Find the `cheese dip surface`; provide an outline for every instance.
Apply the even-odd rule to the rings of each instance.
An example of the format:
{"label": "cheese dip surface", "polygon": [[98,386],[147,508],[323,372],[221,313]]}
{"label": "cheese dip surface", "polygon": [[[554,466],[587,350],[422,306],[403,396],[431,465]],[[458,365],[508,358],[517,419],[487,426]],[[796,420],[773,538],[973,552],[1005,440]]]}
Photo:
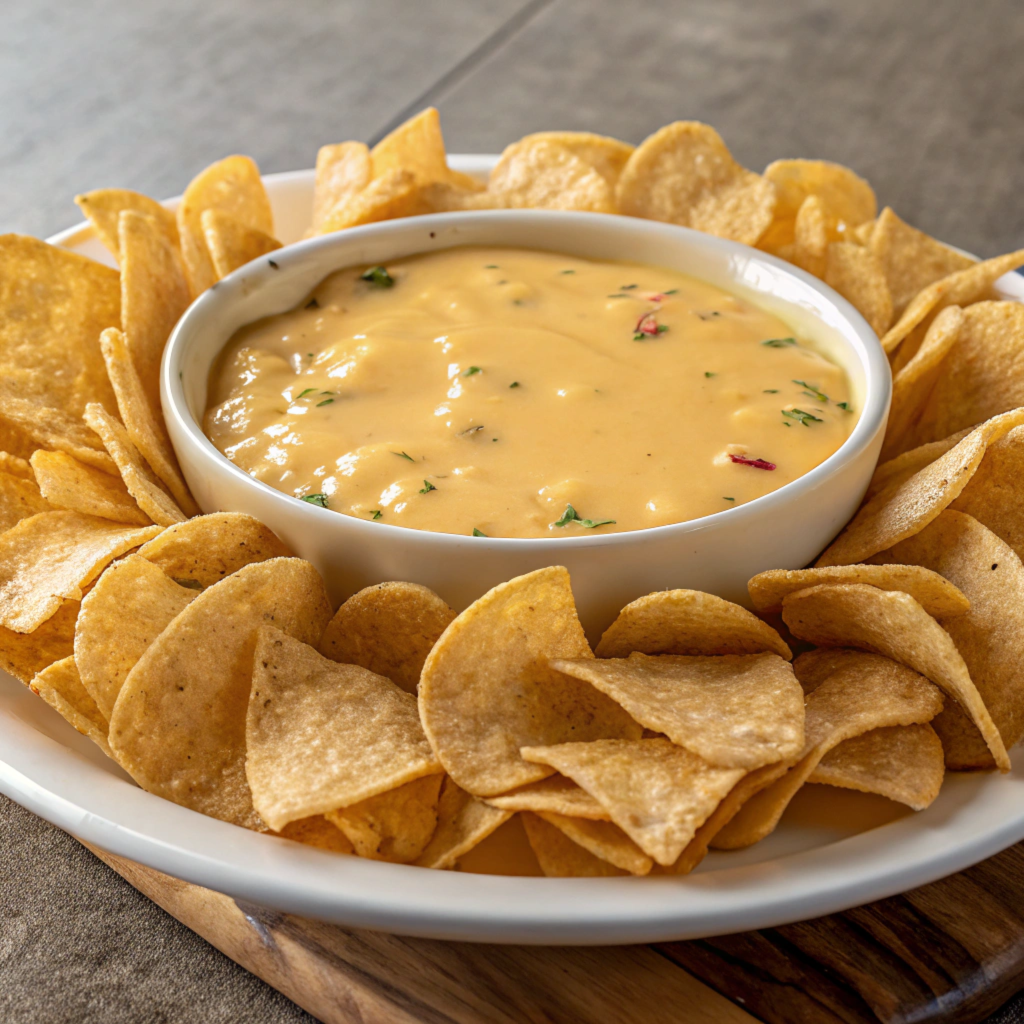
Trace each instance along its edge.
{"label": "cheese dip surface", "polygon": [[799,478],[836,452],[857,422],[844,371],[796,339],[787,324],[744,300],[677,272],[653,266],[588,260],[539,251],[496,248],[456,248],[331,274],[298,308],[243,327],[233,336],[212,370],[204,429],[218,449],[247,473],[281,491],[357,518],[430,531],[503,537],[559,537],[629,531],[686,521],[743,504]]}

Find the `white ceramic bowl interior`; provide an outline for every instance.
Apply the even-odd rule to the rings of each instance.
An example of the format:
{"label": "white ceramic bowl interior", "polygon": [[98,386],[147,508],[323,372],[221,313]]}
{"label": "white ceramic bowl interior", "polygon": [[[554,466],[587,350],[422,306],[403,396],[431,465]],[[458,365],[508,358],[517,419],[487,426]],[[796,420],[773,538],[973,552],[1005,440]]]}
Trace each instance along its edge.
{"label": "white ceramic bowl interior", "polygon": [[[675,226],[625,217],[534,211],[494,211],[440,215],[376,224],[298,243],[246,265],[199,298],[181,320],[167,347],[162,371],[162,395],[169,431],[188,483],[204,511],[242,510],[259,518],[323,573],[335,602],[381,580],[398,579],[426,584],[459,610],[497,583],[543,566],[562,563],[570,570],[581,619],[592,641],[626,603],[645,593],[664,588],[692,588],[747,602],[746,580],[766,568],[799,568],[813,559],[855,511],[872,473],[883,435],[891,391],[889,366],[874,333],[850,304],[810,275],[748,247]],[[332,271],[460,245],[527,247],[601,259],[617,259],[671,267],[745,297],[782,318],[802,338],[848,372],[858,421],[851,436],[834,455],[798,480],[750,503],[690,522],[625,533],[544,539],[481,538],[413,530],[345,516],[296,500],[252,478],[219,453],[201,429],[211,365],[235,330],[249,322],[292,308]]]}

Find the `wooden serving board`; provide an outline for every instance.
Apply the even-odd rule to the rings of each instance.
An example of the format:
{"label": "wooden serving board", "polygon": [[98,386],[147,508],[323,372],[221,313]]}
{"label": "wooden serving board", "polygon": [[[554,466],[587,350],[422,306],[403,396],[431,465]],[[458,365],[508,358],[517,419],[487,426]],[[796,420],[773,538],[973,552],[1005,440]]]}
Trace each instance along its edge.
{"label": "wooden serving board", "polygon": [[1024,985],[1024,846],[1023,842],[966,871],[899,896],[812,921],[713,939],[643,946],[574,948],[479,945],[407,938],[364,931],[352,931],[238,902],[89,846],[98,857],[178,920],[326,1024],[664,1024],[753,1024],[886,1024],[982,1021]]}

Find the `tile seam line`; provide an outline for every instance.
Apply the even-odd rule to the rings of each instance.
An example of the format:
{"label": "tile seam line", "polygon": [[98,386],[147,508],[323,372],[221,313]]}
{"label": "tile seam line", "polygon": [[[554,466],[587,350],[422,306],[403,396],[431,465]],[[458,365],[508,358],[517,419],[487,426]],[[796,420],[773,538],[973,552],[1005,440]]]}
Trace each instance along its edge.
{"label": "tile seam line", "polygon": [[374,146],[389,133],[425,106],[430,105],[433,99],[463,81],[489,57],[500,49],[533,21],[535,17],[553,4],[556,0],[532,0],[486,37],[465,56],[402,108],[387,122],[369,138],[367,145]]}

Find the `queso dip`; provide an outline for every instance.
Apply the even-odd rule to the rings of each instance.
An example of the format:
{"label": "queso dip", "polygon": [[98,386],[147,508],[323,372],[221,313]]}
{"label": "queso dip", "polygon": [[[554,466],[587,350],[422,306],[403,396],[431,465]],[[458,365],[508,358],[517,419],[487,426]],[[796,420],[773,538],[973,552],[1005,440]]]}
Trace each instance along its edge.
{"label": "queso dip", "polygon": [[748,302],[686,275],[654,266],[589,260],[538,251],[467,246],[333,273],[297,308],[243,327],[231,339],[212,371],[205,430],[219,450],[250,475],[288,494],[361,519],[424,530],[496,537],[561,537],[629,531],[685,521],[741,505],[804,475],[840,448],[856,422],[845,372],[803,343],[784,322]]}

